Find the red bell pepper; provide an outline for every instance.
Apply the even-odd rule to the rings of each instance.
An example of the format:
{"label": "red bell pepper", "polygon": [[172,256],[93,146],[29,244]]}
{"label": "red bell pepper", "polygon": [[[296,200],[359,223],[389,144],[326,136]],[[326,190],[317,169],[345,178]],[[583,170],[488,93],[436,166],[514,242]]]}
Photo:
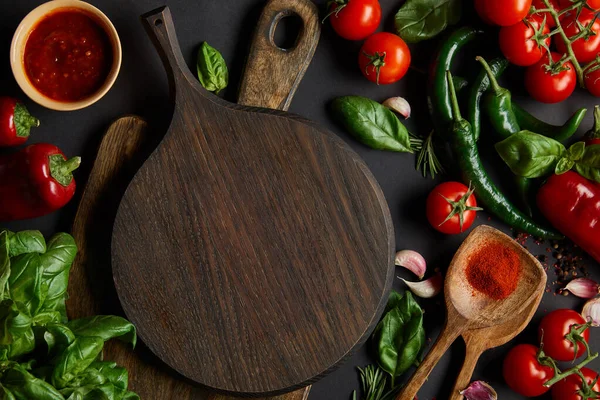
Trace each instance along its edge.
{"label": "red bell pepper", "polygon": [[569,171],[563,174],[551,176],[538,192],[537,197],[537,203],[540,210],[553,226],[579,246],[600,263],[600,184],[590,181],[573,171]]}
{"label": "red bell pepper", "polygon": [[585,142],[587,146],[596,144],[600,144],[600,106],[596,105],[594,109],[594,125],[592,129],[587,132],[584,137]]}
{"label": "red bell pepper", "polygon": [[30,115],[25,106],[16,99],[9,97],[0,97],[0,147],[16,146],[25,143],[29,136],[31,127],[37,127],[41,124],[38,119]]}
{"label": "red bell pepper", "polygon": [[0,157],[0,221],[20,220],[39,217],[55,211],[66,205],[74,195],[76,186],[72,173],[79,166],[81,161],[80,157],[75,157],[67,160],[63,153],[54,145],[41,143],[28,146],[18,152]]}

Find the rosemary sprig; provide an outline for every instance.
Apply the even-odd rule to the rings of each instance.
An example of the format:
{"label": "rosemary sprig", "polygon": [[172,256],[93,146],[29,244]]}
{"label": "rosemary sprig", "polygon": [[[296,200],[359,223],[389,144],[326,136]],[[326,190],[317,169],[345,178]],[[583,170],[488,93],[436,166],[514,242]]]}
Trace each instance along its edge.
{"label": "rosemary sprig", "polygon": [[[399,385],[388,389],[388,381],[383,370],[379,367],[374,365],[367,365],[364,369],[358,368],[360,375],[361,385],[363,396],[362,400],[392,400],[399,391],[400,387]],[[352,395],[352,400],[358,400],[356,391],[354,391]]]}
{"label": "rosemary sprig", "polygon": [[417,152],[418,150],[416,166],[417,171],[421,172],[425,178],[429,174],[433,180],[436,174],[445,172],[441,164],[435,153],[433,142],[433,131],[422,141],[422,145],[420,149],[415,149]]}

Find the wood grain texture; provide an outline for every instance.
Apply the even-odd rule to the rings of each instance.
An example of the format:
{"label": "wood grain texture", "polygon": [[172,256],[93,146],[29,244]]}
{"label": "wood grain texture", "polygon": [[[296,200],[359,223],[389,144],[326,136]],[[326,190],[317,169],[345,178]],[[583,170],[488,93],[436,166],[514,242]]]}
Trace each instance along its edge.
{"label": "wood grain texture", "polygon": [[[444,285],[444,291],[447,313],[445,325],[438,339],[414,374],[396,398],[398,400],[412,400],[416,395],[439,360],[456,338],[467,331],[500,325],[529,309],[532,303],[538,301],[543,292],[547,277],[540,262],[519,244],[507,235],[489,226],[481,225],[474,229],[460,247],[454,256],[448,269]],[[519,255],[521,272],[517,286],[514,292],[506,298],[501,300],[495,300],[475,290],[469,284],[465,273],[470,257],[475,251],[492,242],[499,243],[512,250]],[[505,336],[505,331],[500,333]]]}
{"label": "wood grain texture", "polygon": [[141,338],[163,361],[188,378],[218,391],[248,395],[275,395],[302,387],[327,373],[367,339],[384,308],[393,276],[394,238],[390,215],[382,192],[363,161],[341,139],[300,118],[271,110],[251,109],[230,104],[205,92],[188,70],[179,49],[170,13],[166,7],[144,17],[167,68],[175,101],[175,114],[165,138],[134,177],[119,207],[114,226],[112,245],[113,277],[125,313],[138,328]]}
{"label": "wood grain texture", "polygon": [[521,333],[530,322],[538,307],[543,296],[543,290],[533,302],[519,314],[500,325],[465,331],[462,335],[466,345],[466,352],[464,361],[450,396],[449,400],[460,400],[465,397],[459,393],[463,390],[470,384],[473,373],[480,357],[486,350],[501,346],[507,343]]}
{"label": "wood grain texture", "polygon": [[[288,110],[295,92],[311,61],[318,44],[321,26],[318,9],[315,4],[308,0],[273,0],[266,5],[258,22],[245,68],[244,79],[240,86],[238,103],[250,106],[284,110]],[[295,14],[300,17],[303,23],[294,46],[289,49],[281,49],[274,44],[274,36],[277,26],[281,19]],[[269,89],[264,91],[265,80],[269,82]]]}

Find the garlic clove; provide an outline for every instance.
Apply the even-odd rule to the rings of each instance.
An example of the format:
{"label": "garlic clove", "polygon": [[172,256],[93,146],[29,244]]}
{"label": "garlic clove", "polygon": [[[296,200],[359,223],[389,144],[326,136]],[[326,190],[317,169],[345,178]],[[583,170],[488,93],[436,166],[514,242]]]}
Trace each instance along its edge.
{"label": "garlic clove", "polygon": [[421,280],[425,274],[426,270],[426,262],[422,255],[415,251],[409,250],[403,250],[397,252],[395,258],[395,265],[404,267],[408,269],[416,275]]}
{"label": "garlic clove", "polygon": [[497,400],[498,397],[496,392],[490,385],[485,382],[481,381],[474,381],[465,389],[459,392],[463,395],[466,400]]}
{"label": "garlic clove", "polygon": [[581,298],[593,298],[599,294],[599,285],[594,281],[590,279],[586,278],[578,278],[569,282],[564,289],[569,291],[574,295]]}
{"label": "garlic clove", "polygon": [[383,101],[382,105],[402,115],[406,119],[410,118],[411,112],[411,107],[407,100],[402,97],[393,97]]}
{"label": "garlic clove", "polygon": [[409,288],[414,295],[423,298],[431,298],[439,294],[442,288],[443,284],[443,279],[441,273],[437,273],[437,274],[430,278],[424,281],[418,282],[410,282],[400,278]]}
{"label": "garlic clove", "polygon": [[592,326],[596,327],[600,326],[600,298],[594,298],[587,301],[584,306],[582,311],[582,315],[586,321],[591,321]]}

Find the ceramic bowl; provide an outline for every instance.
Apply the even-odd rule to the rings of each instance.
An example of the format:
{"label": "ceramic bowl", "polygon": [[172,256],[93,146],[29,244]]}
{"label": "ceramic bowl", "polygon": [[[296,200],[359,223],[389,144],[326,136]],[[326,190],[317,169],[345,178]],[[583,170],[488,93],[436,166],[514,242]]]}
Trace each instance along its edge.
{"label": "ceramic bowl", "polygon": [[[118,34],[113,24],[104,13],[92,5],[83,1],[75,0],[52,0],[37,7],[24,18],[18,27],[13,38],[10,51],[10,60],[13,73],[18,84],[28,97],[37,103],[47,108],[60,111],[69,111],[81,109],[90,106],[102,98],[112,87],[119,73],[122,60],[122,49]],[[113,63],[106,79],[102,86],[92,95],[84,99],[72,102],[63,102],[52,99],[39,92],[30,81],[26,73],[24,63],[24,56],[27,39],[37,23],[45,16],[61,8],[75,8],[80,9],[95,17],[96,21],[103,27],[109,37],[113,53]]]}

